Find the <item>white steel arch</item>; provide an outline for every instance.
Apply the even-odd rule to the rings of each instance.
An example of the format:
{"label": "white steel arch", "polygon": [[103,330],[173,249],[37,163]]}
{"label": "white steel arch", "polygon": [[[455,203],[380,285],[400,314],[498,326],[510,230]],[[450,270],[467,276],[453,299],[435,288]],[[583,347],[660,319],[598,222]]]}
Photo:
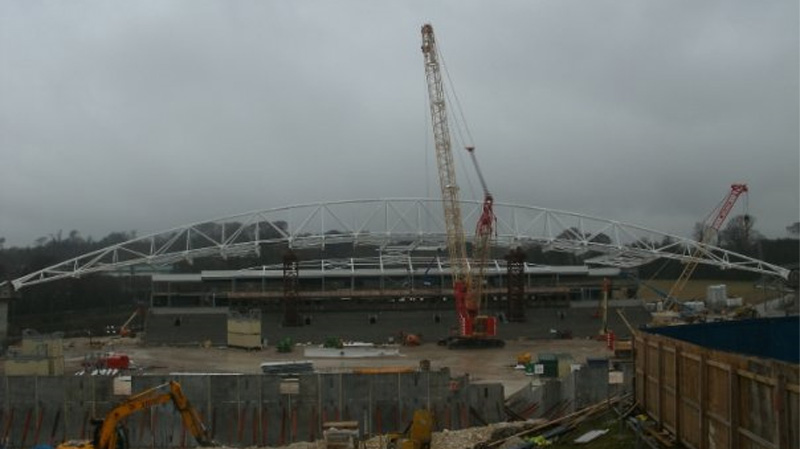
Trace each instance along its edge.
{"label": "white steel arch", "polygon": [[[244,213],[186,225],[136,238],[79,256],[28,274],[12,281],[15,289],[55,280],[138,265],[162,265],[195,258],[213,256],[224,258],[258,253],[263,245],[286,244],[294,248],[319,247],[334,243],[347,243],[355,245],[376,245],[391,252],[408,251],[424,247],[441,247],[446,240],[440,199],[365,199],[295,205]],[[659,258],[697,262],[726,269],[735,269],[788,278],[789,270],[763,261],[691,240],[638,226],[576,213],[522,205],[495,203],[497,222],[496,246],[509,248],[531,244],[541,245],[545,250],[585,253],[591,251],[602,255],[588,259],[587,263],[627,268],[641,265]],[[460,201],[467,230],[471,229],[481,212],[481,201]]]}

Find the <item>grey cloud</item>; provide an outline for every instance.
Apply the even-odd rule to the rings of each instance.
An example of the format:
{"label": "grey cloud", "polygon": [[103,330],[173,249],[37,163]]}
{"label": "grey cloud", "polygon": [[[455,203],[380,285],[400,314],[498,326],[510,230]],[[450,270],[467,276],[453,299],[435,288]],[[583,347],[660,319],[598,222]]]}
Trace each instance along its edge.
{"label": "grey cloud", "polygon": [[[415,2],[380,5],[367,1],[325,2],[205,2],[159,1],[111,4],[96,1],[33,4],[20,0],[0,4],[0,146],[4,160],[0,173],[0,233],[11,244],[24,245],[61,228],[99,237],[112,231],[137,229],[140,234],[221,215],[304,202],[369,197],[401,197],[437,195],[419,32],[422,23],[432,21],[476,144],[483,169],[497,200],[582,212],[684,235],[716,204],[733,181],[751,184],[750,206],[763,233],[778,237],[798,216],[798,4],[788,0],[759,5],[748,2],[508,2],[498,5],[475,1]],[[477,194],[473,172],[458,172],[465,198]]]}

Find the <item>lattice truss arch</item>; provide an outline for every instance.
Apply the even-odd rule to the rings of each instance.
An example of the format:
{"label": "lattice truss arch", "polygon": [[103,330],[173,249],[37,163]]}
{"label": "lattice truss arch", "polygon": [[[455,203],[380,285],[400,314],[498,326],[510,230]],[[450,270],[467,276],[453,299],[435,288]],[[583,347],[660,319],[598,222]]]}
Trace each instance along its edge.
{"label": "lattice truss arch", "polygon": [[[375,245],[388,251],[412,251],[419,248],[442,247],[446,240],[441,201],[437,199],[366,199],[296,205],[245,213],[187,225],[140,237],[79,256],[28,274],[12,281],[14,289],[56,280],[138,265],[166,265],[180,261],[211,256],[223,258],[259,254],[262,246],[284,244],[294,248],[321,247],[335,243],[349,243],[353,245]],[[529,245],[541,245],[544,250],[600,254],[585,263],[626,268],[636,267],[659,258],[697,262],[726,269],[736,269],[787,278],[790,270],[746,256],[684,238],[633,225],[575,213],[530,206],[496,203],[497,227],[495,246],[511,248]],[[481,211],[481,201],[461,201],[465,229],[471,229]]]}

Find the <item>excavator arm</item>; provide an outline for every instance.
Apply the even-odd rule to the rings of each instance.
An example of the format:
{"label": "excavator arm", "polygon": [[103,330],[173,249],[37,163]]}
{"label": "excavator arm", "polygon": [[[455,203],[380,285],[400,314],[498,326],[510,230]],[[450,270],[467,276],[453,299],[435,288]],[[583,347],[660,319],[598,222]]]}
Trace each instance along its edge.
{"label": "excavator arm", "polygon": [[199,445],[205,447],[216,445],[211,438],[210,434],[197,413],[183,393],[180,384],[174,381],[166,383],[132,396],[116,406],[99,422],[92,445],[86,444],[88,442],[66,442],[58,446],[58,449],[70,449],[79,447],[86,449],[127,449],[127,442],[120,440],[121,434],[118,430],[121,420],[135,412],[171,402],[182,416],[182,420],[184,425],[194,437]]}
{"label": "excavator arm", "polygon": [[208,430],[201,419],[197,411],[189,402],[183,393],[179,383],[172,381],[170,385],[172,399],[175,406],[181,415],[184,426],[187,428],[194,437],[199,445],[204,447],[215,446],[216,444],[211,438]]}

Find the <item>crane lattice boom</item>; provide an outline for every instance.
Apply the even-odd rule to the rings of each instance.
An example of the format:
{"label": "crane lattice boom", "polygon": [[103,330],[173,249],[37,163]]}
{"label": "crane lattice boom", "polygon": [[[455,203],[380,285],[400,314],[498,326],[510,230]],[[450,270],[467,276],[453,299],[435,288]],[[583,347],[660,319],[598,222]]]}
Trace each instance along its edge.
{"label": "crane lattice boom", "polygon": [[[700,243],[709,244],[715,238],[736,202],[741,195],[748,192],[748,188],[746,184],[732,184],[729,192],[722,202],[718,209],[712,212],[710,223],[704,224],[704,228],[702,231]],[[687,263],[679,277],[673,285],[668,295],[668,300],[677,305],[678,297],[683,291],[685,287],[698,265],[697,260],[702,256],[700,248],[694,254],[695,261]],[[669,307],[671,310],[675,307]]]}
{"label": "crane lattice boom", "polygon": [[438,172],[445,218],[447,245],[450,261],[452,265],[454,283],[459,282],[466,284],[469,277],[469,268],[467,260],[465,236],[462,224],[459,196],[459,188],[456,181],[455,166],[453,158],[445,101],[445,97],[440,68],[437,49],[432,26],[426,23],[422,28],[422,50],[425,61],[425,68],[435,145]]}
{"label": "crane lattice boom", "polygon": [[[422,46],[434,136],[437,163],[445,220],[447,244],[452,272],[455,303],[460,325],[460,336],[451,347],[458,345],[488,347],[502,346],[502,341],[484,338],[496,335],[496,318],[480,315],[483,276],[489,248],[489,241],[494,225],[493,202],[476,162],[476,167],[483,187],[485,196],[483,212],[478,223],[474,250],[480,275],[475,283],[467,258],[466,240],[463,228],[459,200],[459,190],[456,178],[445,102],[446,101],[440,68],[438,52],[432,26],[427,24],[422,27]],[[468,148],[475,163],[473,148]]]}

